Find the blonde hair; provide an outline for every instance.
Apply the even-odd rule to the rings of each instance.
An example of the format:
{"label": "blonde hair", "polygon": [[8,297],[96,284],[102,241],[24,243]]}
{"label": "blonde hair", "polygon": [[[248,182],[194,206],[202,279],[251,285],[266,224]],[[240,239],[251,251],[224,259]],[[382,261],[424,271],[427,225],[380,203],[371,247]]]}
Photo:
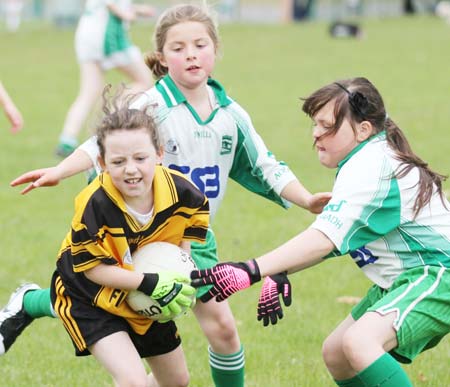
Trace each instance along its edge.
{"label": "blonde hair", "polygon": [[170,8],[161,14],[157,21],[153,37],[154,51],[146,54],[144,58],[145,62],[152,72],[154,78],[159,79],[166,75],[168,71],[167,67],[163,66],[160,62],[158,55],[162,53],[166,42],[167,34],[170,28],[180,23],[187,22],[197,22],[202,24],[206,27],[208,34],[213,42],[217,53],[219,45],[219,37],[217,24],[215,20],[206,5],[200,6],[185,4],[180,4]]}

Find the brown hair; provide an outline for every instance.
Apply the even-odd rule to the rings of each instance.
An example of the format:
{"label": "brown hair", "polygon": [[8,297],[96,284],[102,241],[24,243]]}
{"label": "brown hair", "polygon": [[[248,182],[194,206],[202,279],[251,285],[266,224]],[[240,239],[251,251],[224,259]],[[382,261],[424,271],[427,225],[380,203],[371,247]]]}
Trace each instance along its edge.
{"label": "brown hair", "polygon": [[376,88],[368,79],[360,77],[349,79],[341,80],[322,87],[303,100],[302,110],[312,118],[331,100],[335,100],[334,111],[334,125],[325,135],[333,135],[339,130],[344,119],[348,119],[352,127],[355,128],[354,124],[369,120],[377,134],[385,129],[388,145],[396,154],[397,159],[402,163],[395,176],[399,178],[406,176],[415,166],[419,171],[418,194],[413,207],[415,217],[424,206],[429,203],[436,188],[444,204],[444,197],[441,184],[447,177],[431,170],[426,162],[425,162],[414,153],[403,132],[387,115],[382,97]]}
{"label": "brown hair", "polygon": [[116,92],[111,95],[111,85],[107,85],[104,89],[102,94],[103,100],[103,109],[104,115],[100,122],[96,128],[97,144],[100,151],[100,156],[104,159],[105,152],[104,143],[107,135],[117,130],[137,130],[143,128],[147,130],[150,136],[152,143],[157,151],[161,148],[161,142],[155,122],[149,113],[149,106],[139,109],[130,108],[130,106],[135,99],[137,95],[133,94],[124,96],[125,87],[123,84]]}
{"label": "brown hair", "polygon": [[155,79],[160,79],[168,73],[168,69],[159,62],[158,54],[162,54],[164,46],[166,42],[167,34],[170,28],[180,23],[187,22],[197,22],[202,24],[207,28],[208,34],[212,40],[217,51],[219,44],[219,37],[217,25],[210,13],[206,8],[187,4],[180,4],[170,8],[160,15],[157,21],[153,37],[154,51],[146,54],[144,58],[145,62],[152,72]]}

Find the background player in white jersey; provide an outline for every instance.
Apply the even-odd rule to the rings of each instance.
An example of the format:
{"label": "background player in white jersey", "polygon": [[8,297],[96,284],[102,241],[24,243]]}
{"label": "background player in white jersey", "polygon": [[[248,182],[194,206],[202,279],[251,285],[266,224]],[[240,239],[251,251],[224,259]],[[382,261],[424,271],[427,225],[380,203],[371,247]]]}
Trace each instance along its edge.
{"label": "background player in white jersey", "polygon": [[104,72],[111,69],[116,68],[123,73],[131,80],[130,94],[148,89],[152,83],[150,74],[143,61],[139,48],[132,44],[127,33],[127,23],[134,21],[139,16],[152,16],[154,12],[153,8],[144,4],[133,5],[131,0],[86,0],[84,12],[79,21],[75,36],[75,48],[80,70],[80,87],[78,96],[68,111],[56,151],[57,155],[64,157],[72,153],[78,144],[78,136],[87,117],[100,96],[104,86]]}
{"label": "background player in white jersey", "polygon": [[276,249],[253,260],[236,263],[222,263],[211,269],[192,272],[191,277],[193,286],[214,285],[208,295],[220,301],[237,291],[248,287],[262,277],[286,270],[292,273],[315,265],[334,255],[350,254],[357,265],[374,283],[363,300],[355,306],[350,315],[332,332],[323,345],[324,360],[337,385],[351,387],[407,387],[413,385],[398,362],[409,363],[421,352],[434,346],[450,331],[450,205],[442,191],[443,176],[432,171],[424,161],[414,154],[403,133],[387,115],[382,98],[376,88],[366,78],[355,78],[332,83],[321,88],[304,100],[303,109],[313,120],[313,136],[320,163],[328,168],[338,168],[330,202],[309,228]]}
{"label": "background player in white jersey", "polygon": [[[329,193],[311,195],[300,183],[287,166],[273,157],[255,130],[247,113],[227,95],[222,86],[210,77],[214,67],[219,42],[217,28],[210,14],[204,8],[188,5],[179,5],[168,9],[159,19],[155,29],[155,52],[147,56],[147,63],[158,80],[155,86],[147,92],[133,105],[137,108],[149,105],[164,139],[164,165],[182,172],[208,196],[212,219],[223,199],[229,176],[246,188],[284,206],[291,202],[316,213],[320,212],[329,199]],[[217,387],[240,387],[244,385],[244,351],[240,341],[233,316],[228,304],[212,302],[196,303],[194,312],[210,344],[209,352],[212,377]],[[13,185],[34,181],[23,193],[35,187],[56,184],[59,180],[96,164],[98,152],[94,139],[84,144],[56,167],[27,173],[14,181]],[[281,274],[268,279],[263,289],[276,289],[272,297],[266,297],[261,303],[261,314],[271,315],[273,323],[282,315],[278,303],[278,289],[283,290],[290,285],[286,276]],[[213,266],[218,261],[215,237],[210,228],[206,244],[192,243],[191,253],[198,267],[205,268]],[[40,317],[39,313],[30,311],[33,297],[39,298],[46,290],[40,290],[27,293],[24,299],[24,310],[32,317]],[[198,296],[202,299],[207,290],[202,290]],[[285,294],[287,304],[291,294]]]}

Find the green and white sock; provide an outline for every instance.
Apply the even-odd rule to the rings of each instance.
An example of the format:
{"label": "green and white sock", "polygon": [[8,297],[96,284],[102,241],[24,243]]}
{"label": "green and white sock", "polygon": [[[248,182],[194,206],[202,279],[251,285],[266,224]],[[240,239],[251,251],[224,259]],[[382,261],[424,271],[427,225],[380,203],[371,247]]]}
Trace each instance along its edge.
{"label": "green and white sock", "polygon": [[23,300],[23,304],[25,312],[30,316],[34,318],[46,317],[56,317],[56,314],[52,306],[50,294],[50,288],[45,289],[41,289],[28,291],[25,295]]}
{"label": "green and white sock", "polygon": [[244,387],[244,378],[245,372],[244,368],[245,364],[245,359],[243,347],[236,353],[227,355],[224,355],[213,352],[210,347],[208,348],[209,354],[209,361],[213,380],[216,387]]}
{"label": "green and white sock", "polygon": [[365,369],[359,372],[357,376],[361,379],[365,386],[370,387],[413,387],[412,383],[405,372],[397,361],[389,354],[385,353]]}
{"label": "green and white sock", "polygon": [[72,147],[75,148],[78,146],[78,142],[77,138],[67,135],[62,134],[59,138],[59,140],[60,144],[64,144]]}

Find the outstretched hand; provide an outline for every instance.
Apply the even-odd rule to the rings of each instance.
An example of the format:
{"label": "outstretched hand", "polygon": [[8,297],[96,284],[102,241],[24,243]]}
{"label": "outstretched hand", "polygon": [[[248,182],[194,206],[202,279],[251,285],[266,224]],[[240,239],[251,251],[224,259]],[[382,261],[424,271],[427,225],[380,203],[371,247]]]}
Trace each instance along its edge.
{"label": "outstretched hand", "polygon": [[215,297],[218,302],[223,301],[233,294],[250,286],[261,279],[259,268],[255,260],[251,260],[246,262],[231,262],[221,263],[209,269],[199,270],[195,270],[191,272],[191,285],[194,287],[199,287],[207,285],[213,285],[211,289],[200,299],[205,302]]}
{"label": "outstretched hand", "polygon": [[291,285],[286,273],[280,273],[265,278],[260,294],[257,311],[257,319],[258,321],[262,320],[264,326],[268,326],[270,324],[275,325],[277,321],[283,318],[283,312],[279,297],[281,295],[285,306],[290,306],[292,298]]}
{"label": "outstretched hand", "polygon": [[310,199],[308,201],[308,208],[311,213],[316,214],[320,214],[331,198],[332,196],[331,192],[319,192],[321,193],[316,193],[312,195]]}
{"label": "outstretched hand", "polygon": [[61,174],[57,167],[51,167],[47,168],[39,169],[27,172],[18,177],[11,182],[10,181],[10,186],[14,187],[22,184],[31,183],[21,191],[21,194],[25,194],[36,188],[43,187],[47,187],[54,186],[58,184],[62,178]]}

